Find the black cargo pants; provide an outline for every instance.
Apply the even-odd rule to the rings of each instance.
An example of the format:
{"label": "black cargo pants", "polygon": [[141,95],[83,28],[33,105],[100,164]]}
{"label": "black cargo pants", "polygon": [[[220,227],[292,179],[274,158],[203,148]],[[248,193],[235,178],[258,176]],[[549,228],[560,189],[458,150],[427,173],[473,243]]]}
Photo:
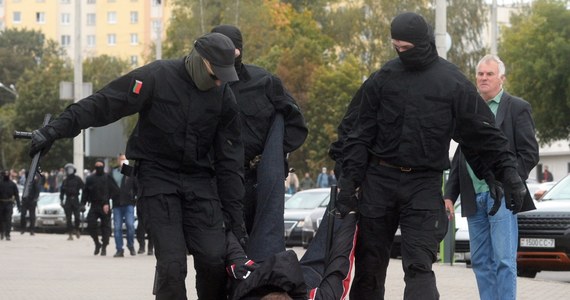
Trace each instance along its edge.
{"label": "black cargo pants", "polygon": [[155,250],[155,254],[157,261],[154,287],[153,291],[157,300],[178,300],[187,299],[185,284],[185,280],[187,273],[187,253],[192,254],[194,261],[194,266],[196,273],[196,289],[199,300],[211,300],[226,299],[226,285],[227,275],[225,271],[225,233],[223,225],[223,215],[220,202],[216,193],[215,180],[211,178],[193,178],[182,180],[183,185],[178,193],[170,194],[142,195],[144,218],[148,223]]}
{"label": "black cargo pants", "polygon": [[404,299],[439,299],[435,276],[431,266],[436,260],[439,243],[446,234],[448,221],[442,195],[442,173],[434,171],[413,171],[405,172],[397,168],[372,164],[368,166],[365,179],[361,186],[362,198],[359,202],[360,217],[358,238],[355,253],[355,276],[349,299],[384,299],[386,272],[390,257],[390,251],[396,230],[400,224],[402,242],[401,249],[405,284]]}

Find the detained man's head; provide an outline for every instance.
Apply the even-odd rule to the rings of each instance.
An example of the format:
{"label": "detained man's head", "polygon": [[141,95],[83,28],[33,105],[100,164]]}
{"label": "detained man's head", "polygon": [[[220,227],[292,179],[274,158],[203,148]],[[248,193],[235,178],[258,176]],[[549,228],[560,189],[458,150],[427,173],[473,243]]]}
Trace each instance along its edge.
{"label": "detained man's head", "polygon": [[391,32],[392,44],[405,68],[419,70],[426,67],[438,58],[437,50],[435,44],[435,37],[431,27],[422,16],[415,13],[407,12],[399,15],[394,18],[391,24]]}

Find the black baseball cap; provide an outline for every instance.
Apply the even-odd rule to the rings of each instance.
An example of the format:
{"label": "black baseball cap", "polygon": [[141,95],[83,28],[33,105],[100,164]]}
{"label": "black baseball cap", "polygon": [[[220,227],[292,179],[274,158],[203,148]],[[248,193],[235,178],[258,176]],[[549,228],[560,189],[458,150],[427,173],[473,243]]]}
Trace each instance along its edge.
{"label": "black baseball cap", "polygon": [[234,67],[235,53],[235,47],[230,38],[220,33],[209,33],[197,39],[194,43],[194,46],[198,53],[209,62],[216,76],[222,81],[227,82],[239,80],[238,76]]}

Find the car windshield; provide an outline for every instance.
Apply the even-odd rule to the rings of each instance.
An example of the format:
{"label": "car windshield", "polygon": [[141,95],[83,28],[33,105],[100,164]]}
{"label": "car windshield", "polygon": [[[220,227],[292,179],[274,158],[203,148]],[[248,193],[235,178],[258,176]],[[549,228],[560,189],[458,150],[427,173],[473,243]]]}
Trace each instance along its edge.
{"label": "car windshield", "polygon": [[566,200],[570,201],[570,176],[566,176],[568,177],[563,178],[560,182],[555,185],[543,196],[541,200],[543,201],[548,200]]}
{"label": "car windshield", "polygon": [[49,194],[44,194],[40,195],[38,201],[38,205],[45,205],[55,203],[59,203],[60,199],[59,198],[59,193],[47,193]]}
{"label": "car windshield", "polygon": [[328,203],[329,193],[327,190],[322,192],[301,192],[294,194],[291,198],[286,201],[284,205],[286,209],[313,209],[324,204]]}

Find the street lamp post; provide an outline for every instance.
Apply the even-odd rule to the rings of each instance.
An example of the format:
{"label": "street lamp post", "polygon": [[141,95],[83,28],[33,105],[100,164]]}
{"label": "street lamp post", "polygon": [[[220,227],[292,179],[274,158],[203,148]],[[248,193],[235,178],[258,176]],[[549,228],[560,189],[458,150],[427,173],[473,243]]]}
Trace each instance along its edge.
{"label": "street lamp post", "polygon": [[9,87],[4,85],[1,81],[0,83],[0,88],[2,88],[7,91],[13,95],[17,98],[19,97],[19,94],[17,92],[14,84],[10,84]]}

